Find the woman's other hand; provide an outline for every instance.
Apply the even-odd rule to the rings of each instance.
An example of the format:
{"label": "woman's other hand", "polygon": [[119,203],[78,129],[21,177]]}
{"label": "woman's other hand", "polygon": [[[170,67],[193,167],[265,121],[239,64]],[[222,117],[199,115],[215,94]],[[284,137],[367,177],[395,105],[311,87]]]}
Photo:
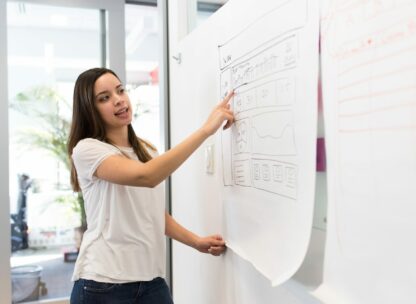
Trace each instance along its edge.
{"label": "woman's other hand", "polygon": [[203,253],[208,253],[215,256],[218,256],[225,252],[226,248],[226,246],[225,242],[221,236],[219,235],[212,235],[205,237],[201,237],[197,240],[195,248],[199,251]]}

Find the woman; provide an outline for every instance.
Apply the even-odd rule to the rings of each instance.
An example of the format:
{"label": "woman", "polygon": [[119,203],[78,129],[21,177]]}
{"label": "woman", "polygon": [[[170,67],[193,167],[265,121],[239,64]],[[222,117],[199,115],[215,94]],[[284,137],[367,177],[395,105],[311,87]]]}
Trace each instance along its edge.
{"label": "woman", "polygon": [[234,119],[228,103],[233,96],[232,92],[214,109],[203,126],[174,148],[159,156],[153,146],[136,136],[131,125],[132,110],[129,98],[117,75],[113,71],[103,68],[95,68],[83,72],[78,78],[75,85],[72,123],[68,144],[68,153],[72,157],[71,182],[75,191],[81,191],[84,197],[88,228],[84,235],[78,258],[76,262],[73,277],[74,285],[71,296],[71,304],[86,303],[123,303],[158,304],[173,303],[171,296],[165,281],[165,235],[203,252],[217,256],[225,251],[225,243],[220,235],[200,237],[182,227],[165,211],[163,181],[173,172],[211,135],[226,121],[224,128],[230,127]]}

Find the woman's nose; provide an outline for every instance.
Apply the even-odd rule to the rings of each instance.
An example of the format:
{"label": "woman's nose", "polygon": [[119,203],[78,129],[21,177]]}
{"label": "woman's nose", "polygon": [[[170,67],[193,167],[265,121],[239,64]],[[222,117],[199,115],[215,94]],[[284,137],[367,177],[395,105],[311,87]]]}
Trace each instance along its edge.
{"label": "woman's nose", "polygon": [[121,96],[116,95],[114,101],[115,99],[114,103],[115,105],[119,105],[123,103],[123,100]]}

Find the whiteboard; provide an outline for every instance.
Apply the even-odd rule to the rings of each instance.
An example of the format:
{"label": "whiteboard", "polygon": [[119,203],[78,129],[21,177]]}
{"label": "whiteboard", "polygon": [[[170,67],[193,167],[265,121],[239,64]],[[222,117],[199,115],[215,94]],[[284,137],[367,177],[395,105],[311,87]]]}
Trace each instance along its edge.
{"label": "whiteboard", "polygon": [[[319,29],[318,2],[311,0],[262,1],[260,5],[249,0],[229,2],[216,14],[180,43],[178,50],[182,55],[182,63],[174,66],[176,78],[173,82],[176,108],[182,103],[190,113],[198,113],[197,105],[185,101],[194,101],[207,109],[205,114],[186,118],[191,125],[203,122],[210,108],[232,88],[236,93],[231,105],[236,115],[236,121],[230,131],[219,132],[213,141],[218,161],[213,177],[217,180],[223,204],[224,235],[229,248],[249,262],[275,285],[282,283],[291,277],[301,265],[308,246],[312,225],[315,179],[316,149],[318,56],[318,33]],[[200,176],[200,172],[193,172],[194,179]],[[191,164],[183,170],[192,171]],[[176,176],[185,176],[181,171]],[[181,187],[178,181],[175,187]]]}
{"label": "whiteboard", "polygon": [[414,240],[416,229],[416,112],[416,2],[412,0],[354,1],[326,0],[324,4],[322,20],[322,74],[328,169],[328,219],[324,277],[325,289],[347,303],[413,303],[416,283],[416,246]]}

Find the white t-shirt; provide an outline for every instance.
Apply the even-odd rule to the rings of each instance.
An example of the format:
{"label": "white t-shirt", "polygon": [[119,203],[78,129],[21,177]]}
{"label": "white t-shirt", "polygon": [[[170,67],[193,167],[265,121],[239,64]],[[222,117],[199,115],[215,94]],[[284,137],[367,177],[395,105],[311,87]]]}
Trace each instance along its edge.
{"label": "white t-shirt", "polygon": [[[112,155],[122,155],[121,150],[131,158],[139,161],[132,148],[120,147],[119,148],[92,138],[88,138],[80,141],[73,150],[72,158],[78,175],[78,179],[84,199],[88,228],[84,234],[79,254],[76,262],[72,280],[74,281],[80,278],[112,283],[122,283],[136,281],[148,281],[158,277],[165,277],[165,218],[164,187],[163,183],[153,188],[127,186],[116,184],[97,178],[94,173],[103,160]],[[154,152],[148,151],[154,156]]]}

